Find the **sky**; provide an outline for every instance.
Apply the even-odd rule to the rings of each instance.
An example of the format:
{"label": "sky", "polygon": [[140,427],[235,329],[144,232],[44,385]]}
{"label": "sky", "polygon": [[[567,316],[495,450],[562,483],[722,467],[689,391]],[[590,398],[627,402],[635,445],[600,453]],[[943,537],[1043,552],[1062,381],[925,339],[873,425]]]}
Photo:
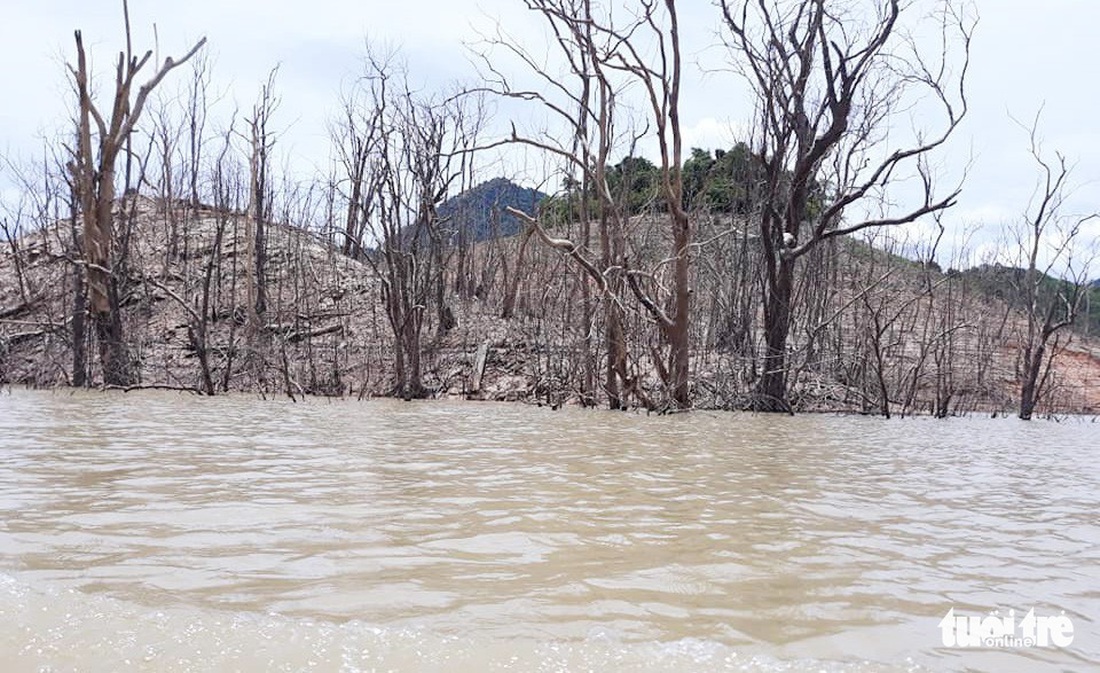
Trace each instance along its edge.
{"label": "sky", "polygon": [[[415,76],[431,87],[476,76],[470,50],[497,25],[537,51],[544,36],[537,18],[518,0],[298,0],[130,0],[135,49],[156,48],[159,57],[183,54],[200,36],[206,36],[214,74],[213,93],[220,94],[223,109],[249,108],[272,68],[279,67],[275,86],[282,101],[273,123],[283,130],[280,142],[288,160],[307,171],[327,163],[327,122],[338,109],[340,92],[360,72],[365,40],[401,48]],[[971,111],[942,156],[945,174],[967,174],[961,198],[946,220],[955,236],[967,231],[974,262],[993,254],[1006,224],[1019,221],[1033,195],[1037,173],[1028,151],[1028,136],[1017,120],[1029,123],[1042,110],[1039,133],[1045,153],[1061,152],[1073,167],[1074,192],[1067,203],[1067,214],[1100,211],[1100,92],[1088,63],[1095,61],[1093,32],[1100,23],[1100,3],[1093,0],[971,0],[980,18],[974,38],[968,93]],[[106,88],[123,35],[121,0],[0,0],[0,155],[24,161],[35,156],[43,137],[54,137],[65,125],[70,103],[64,63],[74,58],[73,29],[81,29],[96,72]],[[718,14],[709,0],[682,0],[679,4],[687,60],[682,119],[686,145],[711,148],[729,145],[751,117],[751,104],[734,74],[712,71],[720,59]],[[180,68],[161,88],[171,92],[187,78]],[[11,179],[0,169],[0,197],[11,197]],[[1100,236],[1100,225],[1089,225],[1090,241]]]}

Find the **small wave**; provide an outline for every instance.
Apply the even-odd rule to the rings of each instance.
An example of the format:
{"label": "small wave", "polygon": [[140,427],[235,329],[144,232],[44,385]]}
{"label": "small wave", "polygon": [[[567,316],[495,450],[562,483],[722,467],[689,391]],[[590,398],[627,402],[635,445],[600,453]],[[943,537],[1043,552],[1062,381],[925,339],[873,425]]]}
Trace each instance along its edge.
{"label": "small wave", "polygon": [[34,587],[12,575],[0,574],[0,658],[6,671],[66,670],[93,673],[123,670],[165,673],[192,671],[445,671],[451,673],[498,671],[526,671],[542,673],[593,671],[665,672],[688,671],[856,673],[917,672],[917,667],[803,660],[785,661],[706,640],[690,638],[671,642],[624,642],[609,630],[594,631],[585,639],[539,641],[444,635],[414,627],[377,625],[359,621],[335,622],[274,614],[227,612],[183,606],[158,609],[69,589]]}

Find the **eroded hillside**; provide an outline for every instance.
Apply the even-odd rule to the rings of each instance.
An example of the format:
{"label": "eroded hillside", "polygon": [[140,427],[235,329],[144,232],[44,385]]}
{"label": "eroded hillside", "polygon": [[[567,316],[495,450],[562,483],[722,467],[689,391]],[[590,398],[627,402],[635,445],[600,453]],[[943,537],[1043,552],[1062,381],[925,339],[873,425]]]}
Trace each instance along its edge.
{"label": "eroded hillside", "polygon": [[[393,331],[385,311],[377,258],[350,259],[321,235],[283,224],[269,226],[265,283],[268,301],[262,315],[249,308],[245,215],[139,198],[118,213],[133,228],[120,296],[127,344],[140,370],[140,385],[204,391],[203,358],[215,392],[252,391],[268,394],[381,395],[393,393]],[[847,240],[823,247],[799,279],[798,296],[804,307],[792,332],[792,400],[799,410],[953,414],[974,411],[1011,411],[1018,393],[1019,341],[1026,324],[1022,315],[962,279]],[[448,250],[443,275],[448,321],[425,316],[423,368],[429,394],[561,404],[602,404],[601,377],[608,353],[600,338],[606,300],[563,254],[523,235]],[[0,254],[0,381],[36,386],[66,386],[73,377],[73,295],[81,270],[69,221],[60,221],[16,240]],[[759,303],[743,276],[753,273],[747,239],[739,240],[728,219],[700,221],[701,239],[712,241],[696,253],[692,335],[692,381],[696,407],[743,407],[760,364]],[[1100,346],[1076,333],[1054,363],[1042,410],[1095,413],[1100,409]],[[658,389],[649,354],[663,347],[644,314],[626,313],[627,366],[641,392]],[[650,262],[662,234],[649,217],[634,218],[634,255]],[[94,335],[86,333],[90,380],[97,382]],[[582,240],[581,225],[559,225],[556,234]]]}

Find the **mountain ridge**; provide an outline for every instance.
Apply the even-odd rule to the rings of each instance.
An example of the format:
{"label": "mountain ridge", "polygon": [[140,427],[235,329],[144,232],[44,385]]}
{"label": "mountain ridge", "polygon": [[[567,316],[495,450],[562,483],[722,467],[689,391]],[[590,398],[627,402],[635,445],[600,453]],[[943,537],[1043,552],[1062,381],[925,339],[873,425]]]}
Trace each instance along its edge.
{"label": "mountain ridge", "polygon": [[523,225],[516,217],[507,212],[507,208],[511,207],[533,214],[541,203],[549,197],[540,191],[518,185],[505,177],[497,177],[481,183],[446,200],[438,207],[437,211],[444,228],[453,243],[477,243],[495,238],[514,236],[522,231]]}

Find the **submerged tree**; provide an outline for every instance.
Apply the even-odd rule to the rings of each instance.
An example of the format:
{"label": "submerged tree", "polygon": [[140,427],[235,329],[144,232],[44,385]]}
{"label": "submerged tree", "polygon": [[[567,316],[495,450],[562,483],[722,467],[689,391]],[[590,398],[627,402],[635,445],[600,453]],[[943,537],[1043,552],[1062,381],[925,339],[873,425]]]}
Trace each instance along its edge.
{"label": "submerged tree", "polygon": [[359,95],[349,97],[343,115],[347,123],[342,132],[357,143],[350,156],[342,149],[339,153],[351,187],[345,233],[350,254],[358,254],[365,242],[373,243],[374,248],[361,253],[380,281],[382,302],[394,340],[393,363],[394,395],[408,399],[427,396],[423,364],[425,328],[434,321],[441,334],[453,326],[453,314],[446,304],[444,275],[450,239],[437,207],[450,195],[471,185],[470,149],[474,146],[482,121],[482,111],[475,98],[462,95],[449,96],[415,91],[404,69],[393,56],[386,58],[369,53]]}
{"label": "submerged tree", "polygon": [[[516,90],[487,58],[491,90],[499,95],[540,105],[563,129],[560,137],[551,130],[524,136],[514,130],[509,142],[535,147],[562,162],[571,184],[579,186],[582,233],[579,241],[549,236],[538,216],[512,210],[526,221],[546,244],[570,256],[598,289],[604,301],[606,358],[604,391],[612,408],[624,408],[631,397],[647,407],[685,409],[691,406],[689,330],[690,326],[692,227],[683,203],[682,146],[680,115],[681,48],[677,8],[674,0],[643,2],[637,12],[625,19],[589,0],[526,0],[526,5],[546,21],[566,66],[567,78],[553,72],[519,44],[498,40],[543,82],[539,90]],[[629,370],[629,355],[623,317],[627,305],[639,307],[657,329],[658,338],[649,353],[653,369],[661,383],[663,400],[655,400]],[[627,236],[631,216],[652,200],[662,202],[669,249],[652,269],[642,269],[639,250],[632,250]],[[659,164],[628,155],[642,136],[619,132],[626,92],[632,87],[640,92],[640,107],[657,148]],[[593,218],[598,228],[599,255],[589,249],[590,222]],[[612,167],[611,156],[623,149],[624,136],[628,157]],[[594,194],[590,213],[586,195]]]}
{"label": "submerged tree", "polygon": [[[490,91],[501,96],[532,103],[550,114],[555,124],[562,125],[561,137],[549,130],[521,135],[514,130],[510,141],[541,149],[561,162],[566,192],[561,212],[514,213],[525,220],[543,241],[573,257],[589,280],[580,284],[582,292],[583,371],[582,396],[589,401],[594,399],[599,340],[592,337],[597,325],[596,302],[589,284],[598,288],[602,327],[603,366],[602,389],[610,409],[624,409],[639,393],[636,377],[630,374],[630,357],[624,329],[625,309],[621,299],[626,291],[622,260],[624,253],[624,211],[612,197],[607,178],[610,157],[615,147],[615,125],[618,118],[615,86],[597,58],[603,40],[590,20],[592,9],[588,0],[556,0],[526,3],[529,10],[539,12],[553,30],[555,49],[566,65],[566,73],[553,73],[518,42],[501,37],[495,42],[528,67],[539,80],[538,90],[514,88],[495,66],[493,60],[486,58]],[[559,221],[577,220],[579,228],[577,240],[549,239],[542,224],[549,218]],[[591,249],[598,241],[598,255]]]}
{"label": "submerged tree", "polygon": [[1088,291],[1088,274],[1094,253],[1082,255],[1082,225],[1100,215],[1092,214],[1081,217],[1069,217],[1064,211],[1069,189],[1070,168],[1064,156],[1057,153],[1053,161],[1044,157],[1038,135],[1036,118],[1030,129],[1030,153],[1038,168],[1038,183],[1024,219],[1011,231],[1015,239],[1013,248],[1022,259],[1022,274],[1017,289],[1026,319],[1026,331],[1020,341],[1020,391],[1018,417],[1030,421],[1037,405],[1049,388],[1054,359],[1066,347],[1061,333],[1076,322],[1084,307]]}
{"label": "submerged tree", "polygon": [[124,338],[119,295],[120,270],[116,266],[125,253],[116,237],[114,223],[117,160],[124,150],[150,94],[172,69],[186,62],[206,43],[202,38],[178,61],[169,56],[149,80],[133,93],[134,80],[153,55],[152,49],[137,57],[132,52],[128,4],[123,1],[126,49],[118,54],[114,94],[109,116],[104,116],[93,98],[85,50],[81,32],[76,30],[77,65],[70,66],[78,99],[77,140],[70,167],[83,221],[83,253],[90,312],[98,342],[104,383],[108,385],[130,385],[137,377]]}
{"label": "submerged tree", "polygon": [[[735,67],[752,87],[756,108],[751,150],[760,160],[760,180],[754,217],[759,231],[764,264],[763,330],[764,348],[763,369],[751,398],[754,410],[790,412],[788,342],[794,310],[795,265],[823,241],[869,228],[899,225],[942,212],[953,205],[959,190],[937,193],[929,156],[949,139],[966,113],[965,82],[973,22],[949,0],[941,1],[933,17],[939,40],[926,47],[902,24],[917,8],[901,0],[878,0],[856,6],[836,0],[720,0],[726,41]],[[907,136],[898,126],[916,105],[930,125]],[[890,189],[906,179],[917,183],[919,191],[907,198]],[[908,205],[893,204],[894,198],[905,199]]]}

